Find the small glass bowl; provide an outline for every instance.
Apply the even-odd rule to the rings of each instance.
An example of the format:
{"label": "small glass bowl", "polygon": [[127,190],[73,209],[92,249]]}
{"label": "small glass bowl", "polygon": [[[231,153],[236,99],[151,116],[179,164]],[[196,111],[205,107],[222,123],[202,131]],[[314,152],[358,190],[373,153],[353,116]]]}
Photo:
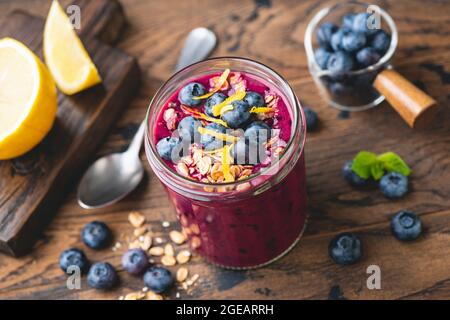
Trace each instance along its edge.
{"label": "small glass bowl", "polygon": [[319,47],[316,40],[316,30],[323,22],[332,22],[339,26],[344,15],[350,13],[355,13],[368,12],[368,8],[370,4],[352,1],[334,5],[320,10],[312,19],[309,23],[305,32],[304,43],[308,61],[308,68],[322,96],[331,106],[340,110],[349,111],[360,111],[369,109],[378,105],[384,100],[384,96],[379,93],[372,85],[373,82],[378,73],[387,68],[391,68],[391,60],[396,49],[398,41],[398,33],[397,28],[392,18],[387,12],[380,8],[376,7],[381,19],[381,26],[386,32],[390,34],[391,40],[389,48],[377,63],[366,68],[353,71],[337,73],[321,69],[315,60],[314,49]]}

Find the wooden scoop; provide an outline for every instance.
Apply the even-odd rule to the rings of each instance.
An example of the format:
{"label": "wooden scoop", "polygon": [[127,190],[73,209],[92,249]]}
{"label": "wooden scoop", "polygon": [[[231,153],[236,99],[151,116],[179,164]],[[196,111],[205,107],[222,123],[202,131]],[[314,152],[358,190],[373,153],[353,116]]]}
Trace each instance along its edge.
{"label": "wooden scoop", "polygon": [[392,106],[408,124],[411,128],[423,128],[431,123],[438,109],[436,102],[434,99],[418,88],[397,72],[391,69],[386,69],[377,75],[373,85],[386,99]]}

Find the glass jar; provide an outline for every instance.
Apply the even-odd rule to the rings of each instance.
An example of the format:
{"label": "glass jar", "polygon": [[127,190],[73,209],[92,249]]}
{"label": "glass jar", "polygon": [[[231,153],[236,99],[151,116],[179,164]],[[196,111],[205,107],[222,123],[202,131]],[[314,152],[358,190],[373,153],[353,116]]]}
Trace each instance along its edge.
{"label": "glass jar", "polygon": [[[308,61],[308,68],[322,96],[331,106],[343,111],[362,111],[376,106],[382,102],[384,98],[372,85],[378,73],[387,68],[391,68],[391,60],[396,49],[398,41],[398,34],[396,26],[393,20],[387,12],[377,6],[372,6],[366,3],[354,2],[346,2],[327,7],[319,11],[312,19],[309,23],[305,32],[304,43]],[[315,35],[318,27],[325,22],[332,22],[339,26],[344,15],[350,13],[372,12],[371,8],[375,10],[379,14],[381,25],[386,32],[390,34],[391,40],[389,48],[376,64],[370,66],[363,69],[353,71],[334,73],[328,70],[321,69],[315,59],[314,52],[314,48],[318,48]]]}
{"label": "glass jar", "polygon": [[[270,263],[283,255],[291,249],[299,239],[304,229],[306,221],[306,195],[304,149],[306,131],[305,118],[299,102],[292,89],[282,77],[266,66],[248,59],[225,57],[206,60],[192,65],[176,73],[157,91],[149,106],[146,122],[145,149],[148,161],[156,175],[165,187],[170,199],[174,206],[183,231],[188,237],[191,247],[210,262],[223,267],[235,269],[245,269],[257,267]],[[156,150],[153,131],[159,114],[171,95],[187,83],[205,75],[221,72],[226,68],[248,74],[264,81],[266,85],[277,90],[287,106],[291,117],[291,138],[282,154],[274,164],[241,181],[225,183],[204,183],[186,178],[172,169],[161,159]]]}

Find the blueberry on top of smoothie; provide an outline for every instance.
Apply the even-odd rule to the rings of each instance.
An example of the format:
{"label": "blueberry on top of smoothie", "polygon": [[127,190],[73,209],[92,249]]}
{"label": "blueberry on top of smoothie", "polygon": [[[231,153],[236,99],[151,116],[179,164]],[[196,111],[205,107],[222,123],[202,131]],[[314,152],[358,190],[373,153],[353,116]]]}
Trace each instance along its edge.
{"label": "blueberry on top of smoothie", "polygon": [[171,273],[168,269],[161,267],[152,267],[146,271],[144,275],[144,284],[151,290],[157,293],[162,293],[166,291],[172,287],[174,283],[174,279]]}
{"label": "blueberry on top of smoothie", "polygon": [[369,43],[371,47],[378,51],[379,54],[382,55],[387,51],[390,45],[390,37],[384,30],[380,30],[372,36],[370,43]]}
{"label": "blueberry on top of smoothie", "polygon": [[391,230],[394,235],[398,240],[405,241],[410,241],[418,238],[422,231],[422,224],[420,218],[415,213],[410,211],[402,210],[393,217],[391,221]]}
{"label": "blueberry on top of smoothie", "polygon": [[342,38],[342,47],[345,51],[349,52],[353,52],[358,50],[362,48],[366,43],[366,38],[364,34],[360,32],[348,32],[344,34]]}
{"label": "blueberry on top of smoothie", "polygon": [[100,262],[93,264],[89,271],[87,281],[88,285],[96,289],[104,290],[109,289],[115,286],[118,281],[118,277],[116,272],[113,266],[106,262]]}
{"label": "blueberry on top of smoothie", "polygon": [[61,253],[59,260],[59,264],[61,269],[65,272],[67,272],[67,269],[71,266],[75,266],[79,268],[82,273],[88,272],[87,271],[89,267],[89,263],[87,258],[82,250],[75,248],[69,248]]}
{"label": "blueberry on top of smoothie", "polygon": [[[206,124],[205,129],[214,131],[220,133],[226,133],[227,128],[219,124],[215,123],[211,123],[207,125]],[[211,143],[217,140],[216,137],[206,133],[205,133],[201,135],[201,140],[200,140],[203,147],[206,147]]]}
{"label": "blueberry on top of smoothie", "polygon": [[111,231],[108,226],[104,223],[99,221],[94,221],[85,225],[82,231],[81,236],[84,243],[89,247],[93,249],[102,249],[109,245],[112,239],[112,235]]}
{"label": "blueberry on top of smoothie", "polygon": [[194,142],[195,138],[199,135],[198,130],[198,128],[202,126],[202,122],[198,120],[191,116],[189,116],[184,118],[179,122],[178,127],[178,131],[180,136],[183,140],[188,141]]}
{"label": "blueberry on top of smoothie", "polygon": [[315,50],[315,59],[317,63],[321,69],[327,69],[327,64],[329,59],[331,55],[331,52],[327,51],[325,48],[321,47]]}
{"label": "blueberry on top of smoothie", "polygon": [[235,129],[243,127],[251,117],[250,111],[250,107],[248,103],[242,100],[236,100],[231,103],[233,109],[225,112],[222,116],[222,118],[227,124],[231,128]]}
{"label": "blueberry on top of smoothie", "polygon": [[258,144],[255,140],[251,140],[246,137],[239,140],[233,146],[231,151],[231,155],[233,158],[235,164],[246,165],[250,165],[248,164],[254,165],[258,164],[264,161],[267,157],[266,153],[266,149],[260,144]]}
{"label": "blueberry on top of smoothie", "polygon": [[179,93],[178,96],[179,101],[183,104],[189,106],[196,106],[202,103],[202,99],[194,99],[194,97],[198,97],[204,95],[206,91],[204,86],[202,84],[195,82],[191,82],[182,88]]}
{"label": "blueberry on top of smoothie", "polygon": [[325,48],[330,48],[330,43],[332,35],[336,32],[338,28],[337,27],[336,25],[330,22],[324,22],[317,30],[316,36],[319,44],[321,46]]}
{"label": "blueberry on top of smoothie", "polygon": [[265,104],[264,98],[258,93],[250,91],[246,93],[246,95],[243,101],[247,102],[250,107],[263,107]]}
{"label": "blueberry on top of smoothie", "polygon": [[181,139],[180,139],[176,137],[166,137],[158,141],[158,142],[156,146],[157,151],[160,156],[164,159],[170,161],[172,160],[172,153],[175,147],[179,145],[181,143]]}
{"label": "blueberry on top of smoothie", "polygon": [[328,69],[333,72],[344,72],[352,70],[354,66],[354,62],[352,56],[347,53],[343,51],[338,51],[334,53],[330,56],[330,57],[327,64]]}
{"label": "blueberry on top of smoothie", "polygon": [[206,114],[211,117],[215,117],[212,111],[212,107],[218,104],[223,102],[227,97],[225,94],[218,92],[216,93],[215,93],[210,97],[206,100],[205,105],[205,114]]}
{"label": "blueberry on top of smoothie", "polygon": [[262,121],[254,121],[246,129],[244,134],[248,139],[256,141],[258,143],[263,143],[268,141],[271,137],[271,129],[269,125]]}
{"label": "blueberry on top of smoothie", "polygon": [[329,245],[329,254],[332,259],[338,264],[343,265],[347,265],[355,263],[361,258],[362,254],[362,246],[361,241],[358,236],[350,233],[343,233],[338,235],[332,239]]}

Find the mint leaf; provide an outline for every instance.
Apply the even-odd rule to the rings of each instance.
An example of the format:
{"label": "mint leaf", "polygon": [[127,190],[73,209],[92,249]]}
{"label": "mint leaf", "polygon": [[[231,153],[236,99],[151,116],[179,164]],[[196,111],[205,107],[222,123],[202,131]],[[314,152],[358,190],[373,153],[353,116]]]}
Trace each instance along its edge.
{"label": "mint leaf", "polygon": [[382,162],[377,160],[371,167],[370,169],[371,171],[371,176],[375,179],[373,180],[378,181],[384,174],[385,170]]}
{"label": "mint leaf", "polygon": [[378,160],[383,164],[384,169],[385,169],[390,172],[395,172],[400,173],[406,176],[410,175],[411,171],[411,170],[407,164],[402,160],[400,156],[393,152],[387,152],[378,156]]}
{"label": "mint leaf", "polygon": [[372,174],[372,166],[376,165],[378,161],[376,154],[366,151],[360,151],[356,156],[353,161],[351,169],[359,176],[364,179],[368,179]]}

